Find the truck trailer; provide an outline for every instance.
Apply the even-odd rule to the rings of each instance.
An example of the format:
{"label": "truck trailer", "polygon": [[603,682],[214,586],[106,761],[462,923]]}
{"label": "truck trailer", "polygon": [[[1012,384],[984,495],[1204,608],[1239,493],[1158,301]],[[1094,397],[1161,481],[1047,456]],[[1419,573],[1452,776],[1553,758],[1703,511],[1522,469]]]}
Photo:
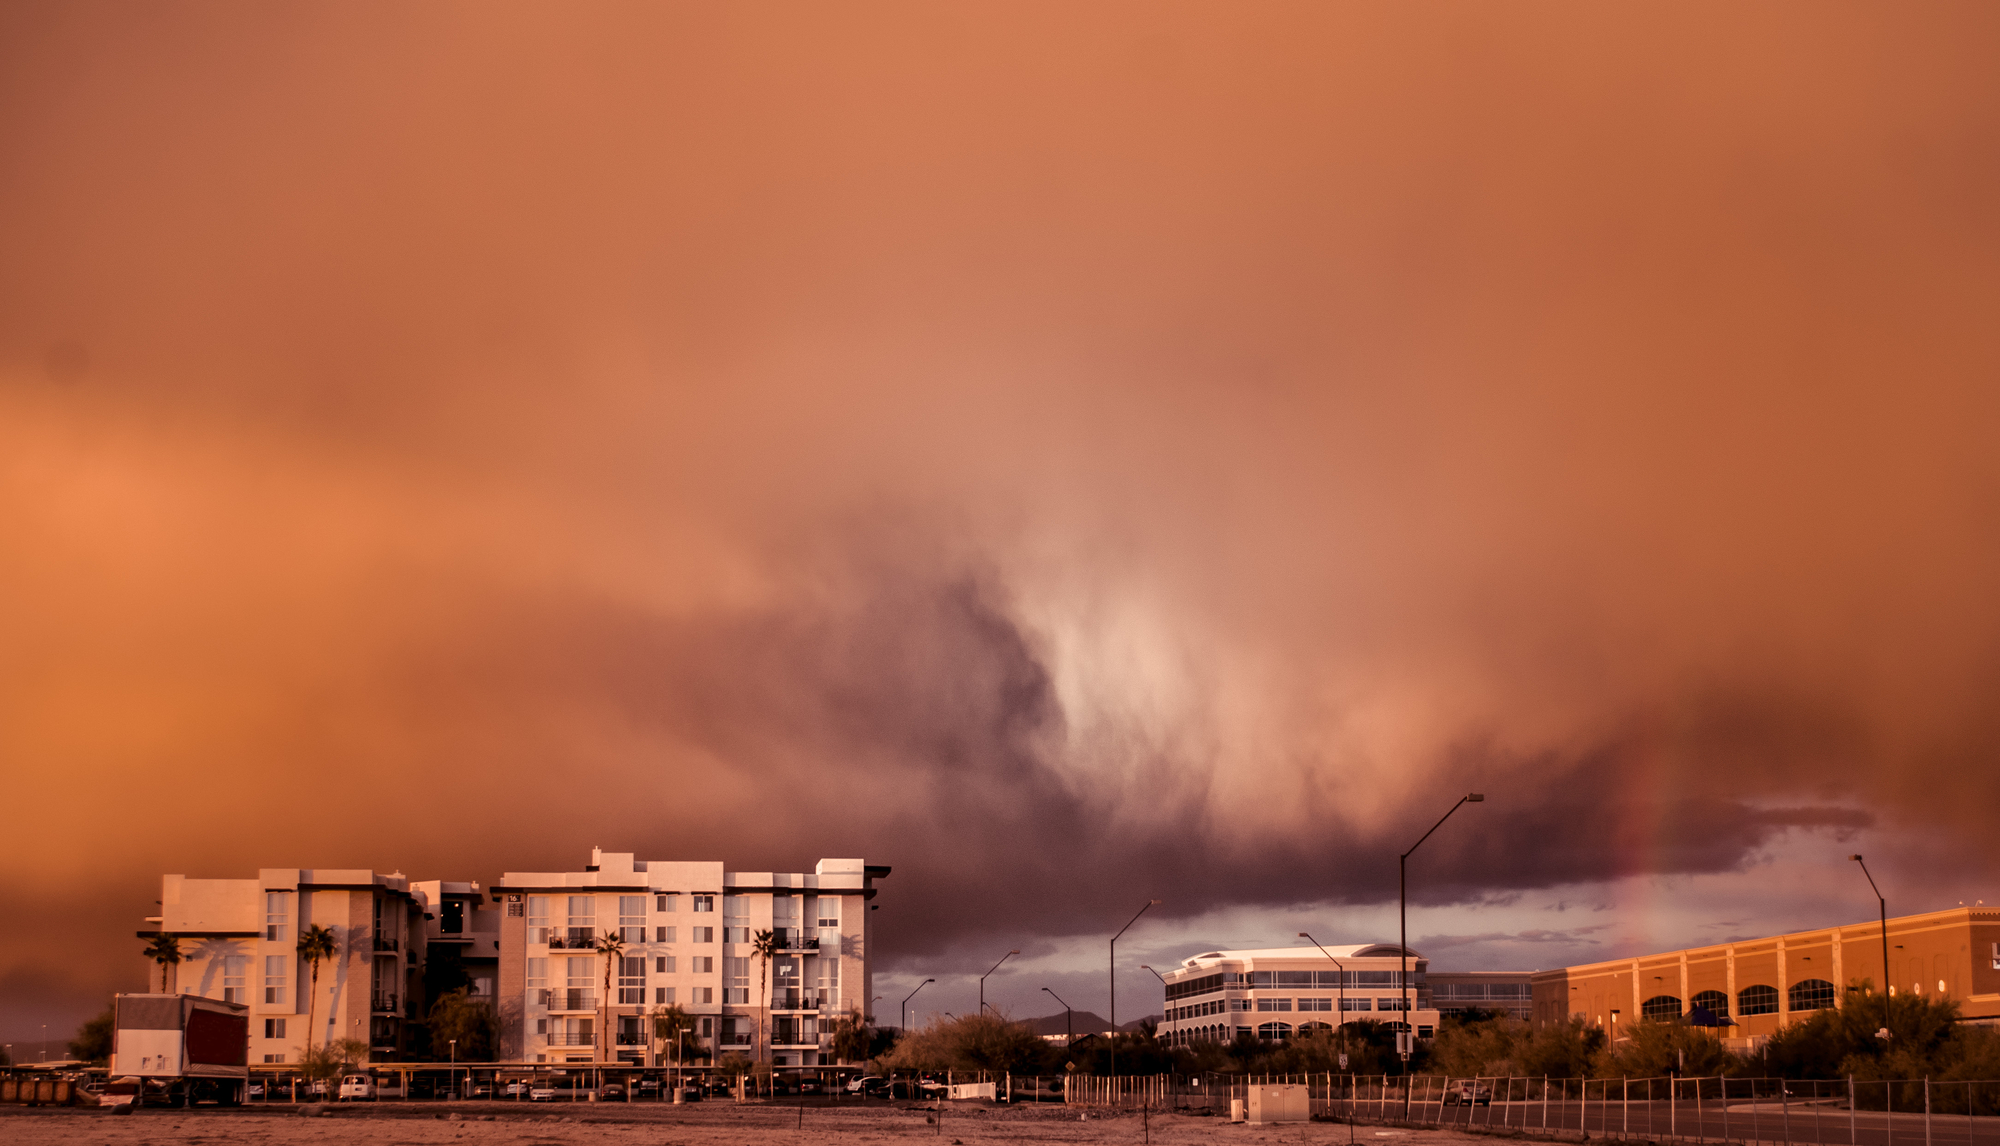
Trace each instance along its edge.
{"label": "truck trailer", "polygon": [[191,995],[171,994],[119,994],[114,997],[115,1031],[108,1095],[138,1103],[149,1100],[184,1106],[207,1100],[229,1105],[241,1104],[248,1092],[248,1006]]}

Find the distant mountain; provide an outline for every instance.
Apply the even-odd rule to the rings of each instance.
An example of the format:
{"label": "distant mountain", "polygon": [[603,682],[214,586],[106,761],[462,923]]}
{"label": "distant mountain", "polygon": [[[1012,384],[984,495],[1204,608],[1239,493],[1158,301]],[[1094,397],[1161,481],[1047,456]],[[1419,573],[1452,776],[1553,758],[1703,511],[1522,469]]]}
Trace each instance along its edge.
{"label": "distant mountain", "polygon": [[[1022,1020],[1038,1035],[1062,1035],[1071,1028],[1078,1037],[1092,1033],[1101,1033],[1111,1028],[1108,1020],[1090,1011],[1071,1011],[1066,1022],[1065,1012],[1057,1012],[1052,1015]],[[1156,1023],[1163,1021],[1163,1016],[1154,1014],[1119,1025],[1118,1029],[1125,1033],[1135,1032],[1148,1017]]]}

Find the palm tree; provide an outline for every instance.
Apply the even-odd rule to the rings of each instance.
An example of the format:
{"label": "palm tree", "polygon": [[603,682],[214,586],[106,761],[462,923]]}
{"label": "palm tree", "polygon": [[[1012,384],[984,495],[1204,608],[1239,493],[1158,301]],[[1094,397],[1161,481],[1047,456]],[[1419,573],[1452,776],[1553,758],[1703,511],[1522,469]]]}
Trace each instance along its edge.
{"label": "palm tree", "polygon": [[314,924],[300,932],[295,947],[297,956],[309,963],[311,970],[309,993],[309,1017],[306,1042],[308,1051],[312,1048],[317,998],[317,982],[321,962],[334,957],[338,951],[337,937],[333,931],[324,925]]}
{"label": "palm tree", "polygon": [[159,964],[161,968],[161,994],[167,993],[167,967],[179,964],[182,960],[178,937],[163,933],[156,936],[144,951],[144,955]]}
{"label": "palm tree", "polygon": [[754,934],[752,947],[753,953],[760,961],[759,1009],[757,1013],[758,1029],[757,1041],[760,1045],[764,1042],[764,1018],[770,1011],[770,1001],[766,988],[770,961],[780,947],[773,930],[760,930]]}
{"label": "palm tree", "polygon": [[[605,958],[604,993],[600,1006],[602,1017],[599,1028],[609,1028],[612,964],[622,955],[624,944],[622,933],[608,928],[596,943],[596,951]],[[603,1030],[600,1034],[604,1047],[611,1047],[609,1030]],[[608,1059],[608,1053],[600,1061]]]}

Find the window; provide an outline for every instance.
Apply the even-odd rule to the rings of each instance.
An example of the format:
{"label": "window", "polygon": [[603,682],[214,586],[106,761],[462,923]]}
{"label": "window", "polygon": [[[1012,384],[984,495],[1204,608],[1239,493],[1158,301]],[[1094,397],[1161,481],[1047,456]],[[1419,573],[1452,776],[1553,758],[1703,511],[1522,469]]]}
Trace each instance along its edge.
{"label": "window", "polygon": [[285,955],[267,955],[264,959],[264,990],[263,1001],[268,1004],[283,1004],[287,1002],[286,992],[291,956]]}
{"label": "window", "polygon": [[655,910],[660,913],[674,913],[678,911],[678,894],[662,894],[655,897]]}
{"label": "window", "polygon": [[1238,998],[1229,1000],[1230,1011],[1248,1011],[1251,1007],[1251,1002],[1247,999]]}
{"label": "window", "polygon": [[831,1013],[839,1011],[839,956],[830,954],[811,958],[811,974],[816,976],[815,988],[818,1000],[823,1010]]}
{"label": "window", "polygon": [[655,989],[655,1004],[660,1005],[671,1005],[676,1003],[676,989],[671,987],[660,987]]}
{"label": "window", "polygon": [[526,959],[527,986],[531,1003],[537,1005],[548,1005],[548,960],[545,956]]}
{"label": "window", "polygon": [[570,987],[589,987],[593,985],[595,960],[587,956],[581,957],[569,957],[564,960],[566,967],[566,984]]}
{"label": "window", "polygon": [[672,943],[677,942],[677,928],[672,926],[659,926],[655,928],[656,933],[655,942],[660,943]]}
{"label": "window", "polygon": [[619,925],[622,939],[629,944],[641,944],[645,942],[645,919],[646,897],[638,895],[619,896]]}
{"label": "window", "polygon": [[528,900],[527,921],[529,943],[544,944],[548,942],[550,926],[549,915],[549,896],[529,896]]}
{"label": "window", "polygon": [[657,956],[656,961],[656,971],[660,973],[677,973],[677,959],[673,956]]}
{"label": "window", "polygon": [[535,1032],[538,1035],[546,1035],[548,1032],[548,1026],[549,1020],[545,1018],[536,1019]]}
{"label": "window", "polygon": [[748,1017],[730,1016],[722,1018],[721,1046],[749,1046],[752,1038],[751,1021]]}
{"label": "window", "polygon": [[1275,985],[1282,987],[1312,987],[1314,983],[1314,971],[1277,971],[1275,975]]}
{"label": "window", "polygon": [[1830,1008],[1835,1005],[1835,988],[1831,982],[1820,979],[1807,979],[1794,984],[1789,988],[1788,995],[1789,1009],[1796,1011]]}
{"label": "window", "polygon": [[698,913],[714,912],[714,895],[709,895],[691,895],[692,905],[692,911]]}
{"label": "window", "polygon": [[748,1005],[749,957],[731,956],[725,958],[725,977],[724,1004]]}
{"label": "window", "polygon": [[1717,1017],[1722,1019],[1730,1015],[1728,995],[1720,991],[1708,990],[1696,993],[1692,998],[1692,1006],[1704,1008]]}
{"label": "window", "polygon": [[273,1054],[265,1054],[262,1061],[267,1064],[283,1064],[286,1060],[286,1056],[282,1053],[277,1053]]}
{"label": "window", "polygon": [[840,925],[840,909],[841,899],[837,896],[821,896],[812,901],[815,906],[815,913],[818,927],[822,929],[832,929],[837,931]]}
{"label": "window", "polygon": [[594,941],[595,907],[595,898],[590,896],[571,896],[567,898],[568,918],[568,945],[573,948],[588,946]]}
{"label": "window", "polygon": [[645,960],[643,956],[637,957],[621,957],[618,961],[618,982],[619,990],[618,1003],[623,1004],[645,1004],[644,994]]}
{"label": "window", "polygon": [[698,974],[714,974],[714,956],[697,956],[691,958],[691,972]]}
{"label": "window", "polygon": [[1399,996],[1394,997],[1376,997],[1376,1011],[1403,1011],[1407,1009],[1403,999]]}
{"label": "window", "polygon": [[750,943],[748,896],[724,896],[723,919],[723,943]]}
{"label": "window", "polygon": [[1331,1011],[1333,999],[1329,998],[1300,998],[1297,1002],[1298,1011]]}
{"label": "window", "polygon": [[1293,999],[1287,998],[1258,998],[1256,1002],[1256,1010],[1262,1012],[1288,1012],[1292,1010]]}
{"label": "window", "polygon": [[1340,1000],[1340,1009],[1344,1012],[1366,1012],[1371,1010],[1372,1003],[1370,998],[1363,998],[1347,997]]}
{"label": "window", "polygon": [[464,931],[465,904],[463,900],[447,899],[441,904],[440,919],[440,933],[451,935],[460,934]]}
{"label": "window", "polygon": [[1257,1038],[1269,1041],[1281,1041],[1289,1037],[1292,1029],[1289,1024],[1281,1022],[1271,1022],[1262,1024],[1256,1028]]}
{"label": "window", "polygon": [[714,942],[714,927],[691,927],[691,942],[699,944],[709,944]]}
{"label": "window", "polygon": [[1738,993],[1738,1016],[1748,1016],[1777,1013],[1779,1010],[1777,989],[1768,985],[1759,984],[1743,988]]}
{"label": "window", "polygon": [[[714,989],[710,987],[690,988],[690,1002],[695,1004],[710,1005],[714,1004]],[[707,1035],[709,1031],[708,1022],[703,1020],[703,1034]]]}
{"label": "window", "polygon": [[263,1037],[267,1039],[282,1039],[287,1037],[287,1020],[282,1018],[266,1018],[263,1023]]}
{"label": "window", "polygon": [[1677,996],[1667,995],[1657,995],[1644,1000],[1641,1009],[1642,1018],[1650,1020],[1667,1020],[1681,1018],[1682,1010],[1681,1001]]}
{"label": "window", "polygon": [[[267,892],[266,900],[265,940],[270,941],[285,941],[288,937],[289,907],[289,892]],[[2000,959],[1996,959],[1996,967],[2000,967]]]}
{"label": "window", "polygon": [[247,981],[249,957],[245,955],[226,955],[221,958],[223,981],[223,1001],[231,1003],[246,1003]]}

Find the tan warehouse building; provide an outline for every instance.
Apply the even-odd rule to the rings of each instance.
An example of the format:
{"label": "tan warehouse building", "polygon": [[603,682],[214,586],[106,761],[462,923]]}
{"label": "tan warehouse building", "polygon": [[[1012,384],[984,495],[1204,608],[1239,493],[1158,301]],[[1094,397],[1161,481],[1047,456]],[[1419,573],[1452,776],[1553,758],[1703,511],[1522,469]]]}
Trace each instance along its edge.
{"label": "tan warehouse building", "polygon": [[[1842,991],[1849,983],[1883,984],[1883,926],[1878,920],[1539,972],[1532,977],[1533,1021],[1540,1026],[1578,1017],[1593,1026],[1609,1029],[1640,1018],[1675,1018],[1699,1006],[1730,1022],[1725,1040],[1737,1048],[1752,1046],[1813,1011],[1839,1005]],[[1954,998],[1968,1021],[2000,1021],[2000,909],[1962,908],[1888,919],[1888,983],[1894,992]]]}

